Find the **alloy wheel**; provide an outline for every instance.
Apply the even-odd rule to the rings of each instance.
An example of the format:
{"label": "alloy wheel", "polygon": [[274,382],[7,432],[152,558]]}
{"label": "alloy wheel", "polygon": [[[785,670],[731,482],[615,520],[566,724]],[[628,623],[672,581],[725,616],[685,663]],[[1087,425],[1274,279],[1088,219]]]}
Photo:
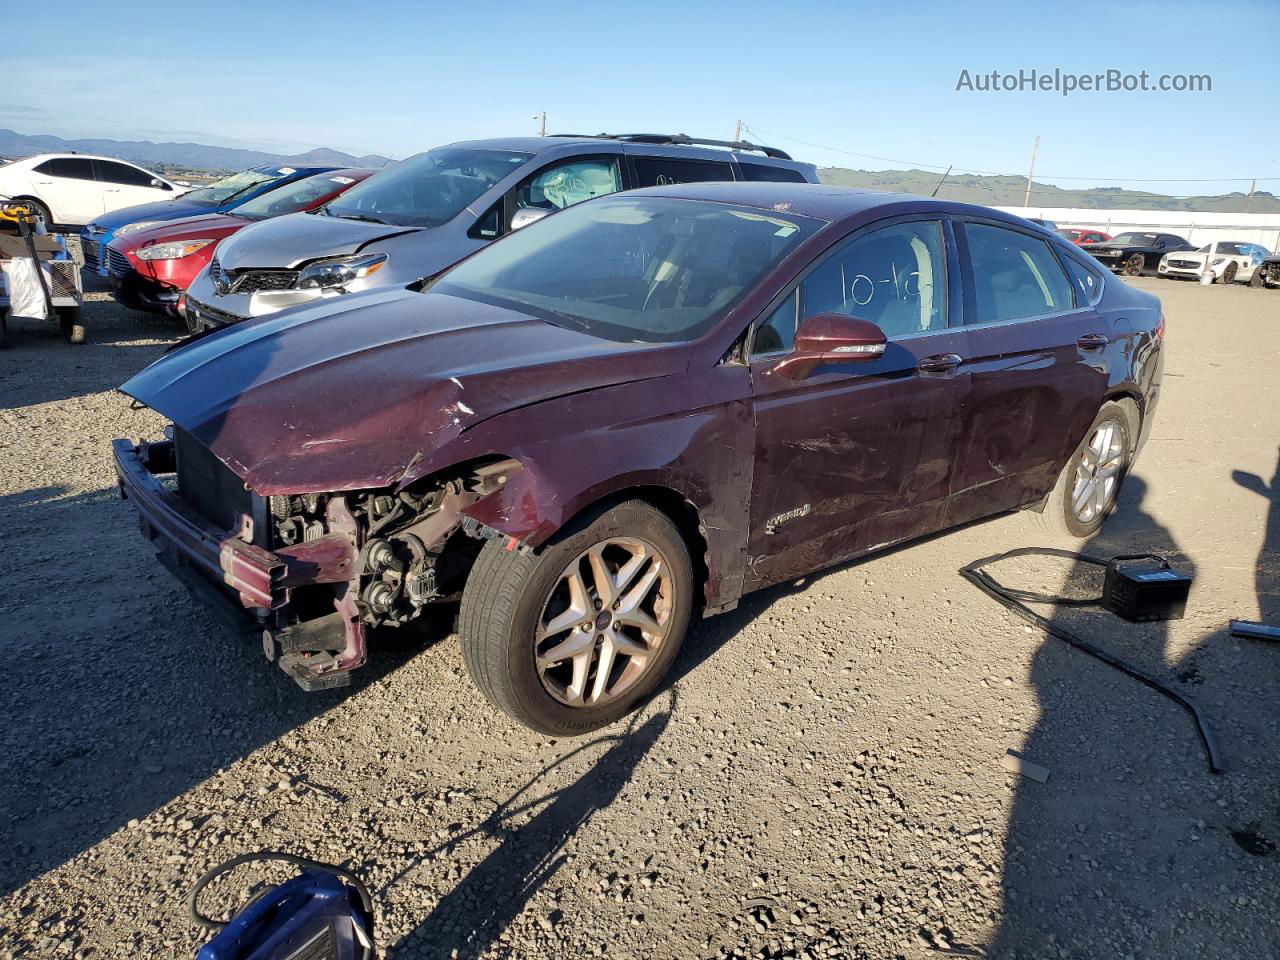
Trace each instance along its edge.
{"label": "alloy wheel", "polygon": [[1115,420],[1105,420],[1094,429],[1085,447],[1078,456],[1071,500],[1071,512],[1080,523],[1088,525],[1109,509],[1115,497],[1127,457],[1127,437],[1124,427]]}
{"label": "alloy wheel", "polygon": [[570,707],[595,707],[618,698],[634,687],[645,674],[671,631],[675,584],[666,560],[654,546],[640,539],[615,537],[604,540],[584,551],[564,569],[546,599],[537,629],[534,652],[538,676],[548,694]]}

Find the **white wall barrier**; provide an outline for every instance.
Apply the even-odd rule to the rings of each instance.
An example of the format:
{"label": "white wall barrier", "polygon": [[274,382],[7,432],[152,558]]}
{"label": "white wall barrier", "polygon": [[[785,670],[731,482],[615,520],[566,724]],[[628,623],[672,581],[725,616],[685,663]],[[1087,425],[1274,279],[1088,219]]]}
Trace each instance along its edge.
{"label": "white wall barrier", "polygon": [[1082,227],[1102,230],[1113,236],[1128,231],[1154,231],[1177,234],[1200,247],[1215,241],[1234,241],[1259,243],[1273,252],[1280,252],[1280,214],[1261,214],[1113,209],[1023,207],[1002,206],[996,208],[1019,216],[1049,219],[1064,227]]}

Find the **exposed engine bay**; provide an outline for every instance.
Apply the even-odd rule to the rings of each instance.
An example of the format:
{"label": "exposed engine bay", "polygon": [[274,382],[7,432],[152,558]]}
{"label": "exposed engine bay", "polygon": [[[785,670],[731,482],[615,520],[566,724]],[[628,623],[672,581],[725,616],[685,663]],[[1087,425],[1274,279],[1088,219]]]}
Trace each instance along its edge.
{"label": "exposed engine bay", "polygon": [[419,480],[401,489],[259,496],[190,433],[172,428],[165,442],[116,449],[123,469],[121,491],[144,507],[149,498],[168,501],[168,512],[158,502],[142,512],[144,532],[163,545],[162,523],[178,506],[205,548],[193,558],[160,549],[169,567],[189,584],[207,593],[212,582],[223,602],[238,594],[240,618],[246,613],[261,627],[264,653],[306,690],[345,686],[352,671],[365,663],[367,629],[402,626],[418,618],[429,605],[459,600],[468,573],[485,539],[501,535],[464,514],[466,509],[499,489],[523,467],[513,459],[478,460]]}

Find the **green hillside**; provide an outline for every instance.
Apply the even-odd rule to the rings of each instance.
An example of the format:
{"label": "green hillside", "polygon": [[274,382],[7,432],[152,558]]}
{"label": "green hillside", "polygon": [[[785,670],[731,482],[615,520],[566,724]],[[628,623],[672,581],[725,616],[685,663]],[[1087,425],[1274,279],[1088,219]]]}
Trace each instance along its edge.
{"label": "green hillside", "polygon": [[[1280,214],[1280,198],[1260,190],[1251,198],[1238,192],[1215,196],[1177,197],[1113,187],[1097,187],[1085,189],[1066,189],[1033,181],[1030,205],[1036,207],[1061,207],[1241,213],[1246,212]],[[932,193],[941,178],[941,173],[912,170],[863,171],[832,167],[818,170],[822,182],[845,186],[928,195]],[[937,195],[942,198],[987,205],[1019,206],[1023,203],[1026,179],[1014,176],[982,176],[966,174],[952,174]]]}

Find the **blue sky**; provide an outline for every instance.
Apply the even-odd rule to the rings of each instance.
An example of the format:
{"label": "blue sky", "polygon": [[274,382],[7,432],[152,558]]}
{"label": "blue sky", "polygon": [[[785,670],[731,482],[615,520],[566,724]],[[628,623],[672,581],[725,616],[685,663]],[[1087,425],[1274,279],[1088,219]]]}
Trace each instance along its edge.
{"label": "blue sky", "polygon": [[[7,84],[0,93],[0,125],[25,133],[204,142],[289,152],[319,146],[402,157],[445,141],[537,131],[532,114],[546,109],[550,132],[677,131],[727,140],[739,118],[765,139],[815,163],[873,169],[926,164],[1025,175],[1034,137],[1041,136],[1036,178],[1066,186],[1123,185],[1181,194],[1249,189],[1248,178],[1280,194],[1280,126],[1263,114],[1275,110],[1277,9],[1274,0],[969,3],[650,0],[646,2],[413,3],[367,2],[156,4],[61,1],[53,20],[40,5],[7,0],[4,33],[25,38],[25,52],[5,51]],[[1212,93],[977,93],[955,91],[960,71],[1056,69],[1078,73],[1118,70],[1212,75]],[[805,145],[799,141],[906,162],[893,163]],[[1238,178],[1234,182],[1193,183],[1204,178]]]}

